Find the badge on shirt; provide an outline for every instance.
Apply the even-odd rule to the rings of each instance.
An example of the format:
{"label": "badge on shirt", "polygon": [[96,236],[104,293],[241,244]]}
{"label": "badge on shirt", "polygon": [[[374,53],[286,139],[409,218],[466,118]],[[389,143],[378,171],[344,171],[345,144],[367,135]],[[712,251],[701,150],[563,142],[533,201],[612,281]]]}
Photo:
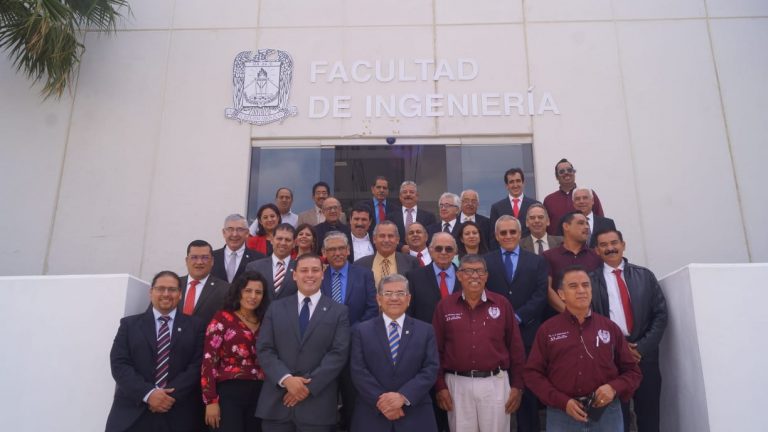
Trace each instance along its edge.
{"label": "badge on shirt", "polygon": [[462,318],[462,313],[446,313],[444,316],[446,322],[451,322],[449,321],[457,320]]}
{"label": "badge on shirt", "polygon": [[610,341],[610,332],[607,330],[600,329],[598,332],[598,336],[603,344],[608,344]]}
{"label": "badge on shirt", "polygon": [[491,318],[496,319],[501,315],[499,307],[495,306],[491,306],[488,310],[488,314],[489,314]]}

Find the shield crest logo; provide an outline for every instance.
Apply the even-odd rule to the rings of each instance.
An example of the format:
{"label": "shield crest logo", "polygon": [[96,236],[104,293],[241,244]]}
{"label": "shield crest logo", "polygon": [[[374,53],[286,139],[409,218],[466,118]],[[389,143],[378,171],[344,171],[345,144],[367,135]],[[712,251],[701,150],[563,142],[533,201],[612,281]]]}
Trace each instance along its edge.
{"label": "shield crest logo", "polygon": [[602,329],[598,331],[598,336],[603,344],[607,344],[610,343],[610,332],[606,330]]}
{"label": "shield crest logo", "polygon": [[496,319],[500,316],[500,309],[496,306],[492,306],[488,308],[488,313],[491,318]]}
{"label": "shield crest logo", "polygon": [[238,54],[233,63],[234,107],[225,109],[225,117],[257,125],[264,125],[297,115],[297,107],[288,105],[292,81],[293,61],[290,55],[284,51],[272,49],[253,51],[245,51]]}

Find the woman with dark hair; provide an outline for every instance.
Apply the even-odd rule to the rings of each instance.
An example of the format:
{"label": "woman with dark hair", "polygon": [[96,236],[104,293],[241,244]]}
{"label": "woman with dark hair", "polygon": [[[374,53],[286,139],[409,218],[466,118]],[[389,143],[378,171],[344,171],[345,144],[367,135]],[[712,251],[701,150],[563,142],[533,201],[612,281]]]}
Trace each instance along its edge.
{"label": "woman with dark hair", "polygon": [[317,236],[313,226],[304,222],[297,227],[296,232],[295,246],[291,255],[291,259],[295,259],[300,256],[306,253],[314,253],[317,247]]}
{"label": "woman with dark hair", "polygon": [[255,346],[261,323],[269,305],[269,300],[265,292],[268,283],[260,273],[251,271],[245,273],[236,279],[230,287],[227,300],[223,308],[214,315],[206,330],[201,375],[201,382],[203,401],[206,405],[205,422],[209,427],[223,431],[252,432],[261,430],[260,420],[253,417],[264,378],[264,373],[258,362]]}
{"label": "woman with dark hair", "polygon": [[477,224],[472,221],[466,221],[461,226],[458,233],[458,257],[459,259],[468,254],[476,254],[480,255],[489,251],[486,245],[486,239],[483,239],[482,232]]}
{"label": "woman with dark hair", "polygon": [[247,248],[257,251],[268,256],[272,254],[272,246],[271,242],[276,228],[282,221],[278,207],[275,204],[269,203],[261,206],[257,212],[257,219],[259,228],[256,235],[248,238],[247,243]]}

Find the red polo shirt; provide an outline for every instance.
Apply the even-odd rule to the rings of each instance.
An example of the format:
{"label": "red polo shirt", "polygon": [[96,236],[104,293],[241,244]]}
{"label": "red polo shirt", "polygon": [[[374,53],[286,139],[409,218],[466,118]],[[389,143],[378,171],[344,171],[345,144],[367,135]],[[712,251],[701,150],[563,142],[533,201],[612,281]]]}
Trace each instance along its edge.
{"label": "red polo shirt", "polygon": [[[572,194],[576,187],[570,191],[566,193],[560,189],[546,196],[543,202],[548,214],[550,220],[550,224],[547,229],[548,234],[563,236],[561,222],[561,218],[567,214],[576,210],[573,204]],[[599,199],[596,193],[592,190],[594,201],[592,210],[595,215],[604,216],[603,210]]]}
{"label": "red polo shirt", "polygon": [[552,289],[557,290],[559,286],[562,271],[569,266],[578,265],[583,266],[588,273],[596,269],[602,265],[602,260],[593,250],[584,246],[576,255],[562,245],[559,247],[545,251],[543,255],[549,266],[549,275],[552,279]]}
{"label": "red polo shirt", "polygon": [[519,328],[512,306],[506,298],[486,289],[484,293],[485,298],[473,310],[464,299],[462,291],[454,293],[439,302],[433,316],[433,324],[440,357],[440,369],[436,385],[437,392],[447,388],[444,377],[446,370],[465,372],[473,370],[482,371],[490,371],[500,368],[508,371],[511,387],[522,389],[524,385],[522,374],[524,363],[524,348]]}
{"label": "red polo shirt", "polygon": [[593,312],[582,324],[567,309],[541,325],[536,335],[524,372],[526,386],[546,405],[564,410],[569,399],[588,395],[604,384],[610,384],[620,399],[627,402],[639,385],[642,377],[639,367],[629,351],[628,344],[618,326],[609,319]]}

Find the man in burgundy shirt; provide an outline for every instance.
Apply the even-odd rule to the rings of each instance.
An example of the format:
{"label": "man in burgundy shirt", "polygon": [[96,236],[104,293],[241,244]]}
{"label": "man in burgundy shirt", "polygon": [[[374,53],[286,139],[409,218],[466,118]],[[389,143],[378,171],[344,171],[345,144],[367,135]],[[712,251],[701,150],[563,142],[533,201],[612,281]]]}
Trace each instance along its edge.
{"label": "man in burgundy shirt", "polygon": [[573,266],[566,269],[557,293],[566,306],[564,311],[546,322],[540,327],[526,365],[524,374],[526,384],[547,407],[547,430],[623,431],[623,419],[619,399],[627,402],[639,385],[642,376],[639,368],[619,327],[608,318],[591,312],[592,293],[590,279],[583,267]]}
{"label": "man in burgundy shirt", "polygon": [[[560,222],[562,217],[568,213],[576,210],[573,203],[573,192],[576,187],[575,170],[573,166],[567,159],[563,158],[556,164],[555,171],[555,176],[559,183],[559,189],[545,197],[543,203],[547,211],[552,222],[547,229],[548,234],[553,235],[562,235]],[[594,214],[598,216],[604,216],[602,205],[596,193],[593,191],[594,202],[593,209]]]}
{"label": "man in burgundy shirt", "polygon": [[516,411],[520,405],[523,388],[522,371],[524,360],[524,347],[513,308],[505,297],[485,289],[488,276],[486,264],[482,257],[471,254],[462,258],[457,276],[462,286],[462,291],[451,294],[438,303],[433,319],[441,366],[436,385],[438,405],[448,412],[450,431],[510,431],[510,414]]}

